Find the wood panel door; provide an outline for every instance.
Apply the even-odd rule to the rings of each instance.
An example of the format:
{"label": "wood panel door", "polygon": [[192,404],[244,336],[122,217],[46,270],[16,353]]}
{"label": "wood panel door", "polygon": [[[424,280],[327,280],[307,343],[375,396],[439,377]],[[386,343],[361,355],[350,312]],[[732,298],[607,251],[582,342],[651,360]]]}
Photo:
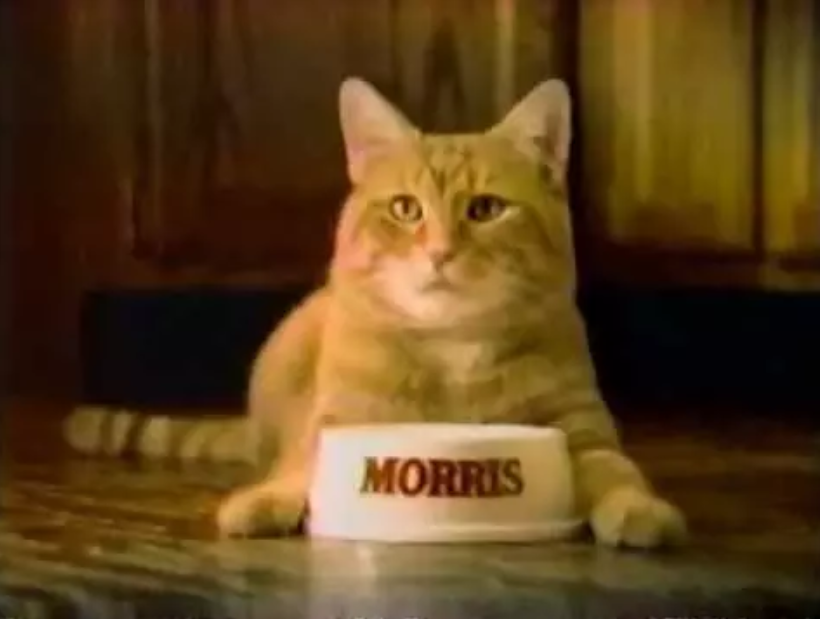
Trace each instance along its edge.
{"label": "wood panel door", "polygon": [[84,245],[89,283],[115,285],[302,281],[319,277],[327,259],[337,210],[347,188],[336,109],[337,89],[344,76],[356,74],[371,80],[421,125],[431,130],[470,130],[489,125],[506,106],[562,56],[553,50],[563,44],[556,1],[514,3],[503,0],[358,0],[329,4],[320,0],[183,0],[177,1],[71,0],[67,80],[72,90],[75,131],[83,136],[87,154],[83,178],[96,171],[97,197],[86,201]]}
{"label": "wood panel door", "polygon": [[14,385],[28,392],[70,391],[79,373],[79,315],[87,291],[104,289],[263,288],[308,284],[323,277],[339,205],[347,189],[337,108],[337,91],[344,76],[359,75],[372,81],[427,130],[477,130],[493,122],[520,95],[546,76],[567,75],[568,12],[561,0],[276,0],[64,0],[58,3],[4,3],[15,25],[14,104],[7,126],[14,127],[14,280],[12,316]]}
{"label": "wood panel door", "polygon": [[751,254],[755,249],[755,200],[754,3],[743,0],[635,0],[626,4],[613,0],[587,0],[582,3],[579,42],[581,93],[584,103],[584,194],[588,201],[589,225],[600,245],[626,249],[647,249],[691,255]]}
{"label": "wood panel door", "polygon": [[765,50],[763,68],[763,174],[765,239],[767,254],[795,263],[804,262],[820,269],[820,5],[812,0],[769,0],[766,9]]}
{"label": "wood panel door", "polygon": [[317,278],[326,259],[334,216],[346,189],[335,105],[338,84],[348,69],[341,51],[344,40],[343,9],[315,0],[270,3],[259,0],[108,1],[72,0],[69,81],[72,87],[76,127],[88,138],[91,162],[103,166],[107,197],[86,209],[89,250],[108,257],[108,268],[95,273],[98,285],[178,285],[188,282],[219,284],[256,276],[259,282]]}

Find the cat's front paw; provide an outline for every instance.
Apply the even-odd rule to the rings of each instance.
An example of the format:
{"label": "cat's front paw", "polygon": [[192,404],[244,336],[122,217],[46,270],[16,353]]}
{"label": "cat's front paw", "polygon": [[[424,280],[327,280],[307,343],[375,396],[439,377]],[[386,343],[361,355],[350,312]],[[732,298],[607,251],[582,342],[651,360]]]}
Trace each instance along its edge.
{"label": "cat's front paw", "polygon": [[271,484],[261,484],[240,489],[231,494],[220,504],[217,514],[217,523],[220,535],[226,537],[283,536],[295,533],[298,529],[305,511],[306,503],[306,494],[297,490],[279,487]]}
{"label": "cat's front paw", "polygon": [[645,549],[680,545],[686,541],[687,529],[685,518],[676,507],[664,500],[648,492],[633,487],[624,487],[609,491],[593,508],[590,519],[591,526],[598,542],[610,546],[621,546]]}

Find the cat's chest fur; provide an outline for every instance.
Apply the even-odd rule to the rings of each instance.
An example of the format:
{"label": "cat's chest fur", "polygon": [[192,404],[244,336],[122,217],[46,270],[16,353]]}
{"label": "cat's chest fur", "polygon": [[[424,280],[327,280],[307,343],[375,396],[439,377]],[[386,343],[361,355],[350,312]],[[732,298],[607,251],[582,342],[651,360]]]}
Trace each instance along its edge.
{"label": "cat's chest fur", "polygon": [[427,371],[432,373],[436,377],[453,386],[465,386],[498,368],[498,364],[496,351],[492,345],[481,341],[463,341],[429,342],[418,351],[419,362],[425,366]]}
{"label": "cat's chest fur", "polygon": [[418,357],[428,380],[437,384],[442,401],[450,407],[456,417],[471,421],[485,421],[503,419],[524,402],[530,400],[545,391],[546,383],[543,379],[550,362],[538,351],[510,348],[486,340],[472,341],[446,341],[419,348]]}
{"label": "cat's chest fur", "polygon": [[517,415],[536,400],[543,401],[552,388],[553,365],[546,346],[541,345],[540,338],[529,332],[512,338],[490,332],[467,337],[461,335],[378,330],[364,327],[353,329],[347,324],[340,324],[340,328],[329,331],[316,385],[317,406],[320,414],[344,423],[421,421],[470,422],[510,421],[510,415]]}

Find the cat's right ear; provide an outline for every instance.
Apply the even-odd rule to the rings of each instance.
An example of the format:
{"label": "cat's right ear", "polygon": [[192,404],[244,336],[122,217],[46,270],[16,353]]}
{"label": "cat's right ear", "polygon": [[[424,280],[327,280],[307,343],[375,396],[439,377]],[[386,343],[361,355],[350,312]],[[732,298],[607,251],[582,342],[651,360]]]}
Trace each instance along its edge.
{"label": "cat's right ear", "polygon": [[407,119],[370,84],[358,78],[348,78],[341,85],[339,96],[339,108],[341,127],[345,146],[349,178],[353,184],[357,184],[361,179],[365,169],[370,162],[386,150],[417,137],[419,132]]}

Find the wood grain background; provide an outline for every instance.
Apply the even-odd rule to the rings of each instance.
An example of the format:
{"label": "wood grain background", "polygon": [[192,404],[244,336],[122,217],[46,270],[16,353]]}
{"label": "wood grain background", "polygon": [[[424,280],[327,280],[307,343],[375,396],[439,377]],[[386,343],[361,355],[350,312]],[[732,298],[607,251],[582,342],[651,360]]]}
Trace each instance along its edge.
{"label": "wood grain background", "polygon": [[9,300],[6,345],[12,360],[8,375],[16,391],[72,394],[81,375],[79,317],[85,295],[94,290],[269,289],[308,284],[322,277],[338,206],[346,190],[336,107],[337,88],[345,75],[357,74],[371,80],[428,130],[465,131],[486,127],[539,80],[557,76],[569,80],[575,94],[577,142],[573,169],[574,208],[584,276],[609,282],[812,289],[820,282],[820,8],[811,0],[518,0],[280,0],[56,0],[52,2],[3,3],[3,44],[14,53],[3,53],[2,174],[12,181],[4,191],[4,296]]}

